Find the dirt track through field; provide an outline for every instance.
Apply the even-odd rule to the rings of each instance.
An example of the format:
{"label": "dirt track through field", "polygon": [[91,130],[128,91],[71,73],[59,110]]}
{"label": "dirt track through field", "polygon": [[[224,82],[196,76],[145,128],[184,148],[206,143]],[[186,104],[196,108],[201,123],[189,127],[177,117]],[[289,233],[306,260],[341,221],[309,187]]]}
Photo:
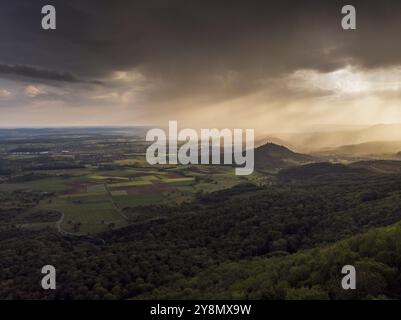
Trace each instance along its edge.
{"label": "dirt track through field", "polygon": [[122,217],[126,220],[128,221],[129,219],[121,210],[115,202],[109,189],[107,185],[108,184],[104,184],[104,187],[109,197],[112,204],[115,209],[119,214]]}

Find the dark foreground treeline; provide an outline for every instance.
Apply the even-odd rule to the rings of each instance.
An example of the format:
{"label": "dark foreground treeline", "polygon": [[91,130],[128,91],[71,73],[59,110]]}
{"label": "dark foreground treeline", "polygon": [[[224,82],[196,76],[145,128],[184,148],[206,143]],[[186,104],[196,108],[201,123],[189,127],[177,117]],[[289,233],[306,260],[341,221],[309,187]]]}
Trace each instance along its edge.
{"label": "dark foreground treeline", "polygon": [[[330,174],[321,179],[321,167],[317,178],[297,180],[300,172],[286,174],[285,181],[269,187],[257,187],[243,186],[201,197],[197,203],[173,208],[149,208],[155,218],[140,220],[132,226],[100,235],[98,239],[90,238],[64,237],[52,230],[40,231],[7,230],[0,233],[0,299],[102,299],[151,298],[245,298],[253,299],[328,298],[400,298],[401,229],[399,225],[374,231],[370,229],[391,225],[401,221],[401,177],[397,174],[364,174],[360,171],[342,174]],[[358,290],[348,293],[340,289],[341,265],[354,264],[358,272]],[[57,268],[57,291],[45,291],[41,289],[41,267],[49,263]],[[346,238],[351,238],[343,242],[336,242]]]}

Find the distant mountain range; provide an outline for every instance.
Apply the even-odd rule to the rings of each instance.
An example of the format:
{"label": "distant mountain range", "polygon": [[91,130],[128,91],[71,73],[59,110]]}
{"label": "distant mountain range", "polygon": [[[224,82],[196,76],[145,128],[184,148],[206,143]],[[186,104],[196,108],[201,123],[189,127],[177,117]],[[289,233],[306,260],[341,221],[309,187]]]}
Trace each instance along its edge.
{"label": "distant mountain range", "polygon": [[[369,152],[381,145],[386,145],[380,150],[379,148],[379,153],[398,153],[401,149],[397,149],[393,150],[392,147],[397,148],[401,141],[401,124],[380,124],[360,129],[360,128],[352,130],[338,130],[315,132],[286,133],[278,134],[273,134],[269,139],[276,142],[276,140],[282,141],[282,143],[296,150],[304,152],[312,152],[327,151],[330,147],[333,151],[336,148],[340,148],[344,147],[346,149],[340,149],[339,151],[349,150],[353,148],[347,146],[354,145],[360,145],[366,143],[376,143],[375,145],[367,146],[361,146],[361,148],[354,148],[357,149],[369,148]],[[366,150],[361,153],[367,152]]]}
{"label": "distant mountain range", "polygon": [[[330,163],[323,157],[318,157],[292,151],[284,146],[269,142],[255,149],[255,168],[259,170],[274,171],[280,171],[280,176],[285,178],[308,179],[321,176],[346,176],[355,178],[359,176],[365,176],[375,174],[388,174],[401,173],[401,161],[383,160],[373,160],[357,161],[346,165],[339,163]],[[391,143],[384,143],[382,147],[381,142],[373,143],[374,142],[353,146],[341,147],[337,149],[346,152],[355,153],[364,151],[367,153],[375,147],[378,152],[384,153],[395,146]],[[401,146],[401,142],[393,142],[397,145]],[[401,159],[401,151],[397,154]],[[395,159],[397,157],[393,154]]]}
{"label": "distant mountain range", "polygon": [[370,141],[372,142],[367,142],[359,144],[346,145],[336,148],[329,148],[325,149],[320,152],[322,154],[353,155],[357,156],[376,155],[396,155],[397,151],[401,150],[401,141]]}

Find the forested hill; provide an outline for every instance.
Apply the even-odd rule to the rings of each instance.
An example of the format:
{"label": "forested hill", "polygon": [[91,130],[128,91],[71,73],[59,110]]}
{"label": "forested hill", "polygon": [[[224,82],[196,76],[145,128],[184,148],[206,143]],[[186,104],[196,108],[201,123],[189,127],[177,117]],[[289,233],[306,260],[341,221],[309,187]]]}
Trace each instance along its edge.
{"label": "forested hill", "polygon": [[278,175],[281,180],[288,182],[304,182],[308,183],[313,182],[322,182],[326,183],[330,181],[336,182],[349,181],[354,184],[358,181],[372,178],[377,175],[376,172],[371,171],[370,168],[361,166],[353,166],[336,163],[322,162],[320,163],[315,163],[298,166],[281,170]]}
{"label": "forested hill", "polygon": [[304,154],[294,152],[287,148],[283,146],[272,143],[267,143],[255,149],[255,167],[260,170],[274,170],[286,168],[293,166],[307,163],[317,161],[319,160],[315,157]]}
{"label": "forested hill", "polygon": [[[286,257],[258,258],[236,262],[232,261],[210,268],[196,276],[183,280],[170,286],[157,289],[149,294],[143,295],[143,298],[162,299],[401,299],[401,223],[386,228],[376,229],[329,246],[303,251]],[[341,270],[344,265],[352,265],[356,268],[357,290],[343,290],[340,285],[342,277]]]}
{"label": "forested hill", "polygon": [[391,176],[395,177],[401,175],[401,161],[385,160],[371,160],[369,161],[358,161],[347,165],[339,163],[321,162],[307,164],[288,168],[281,170],[278,174],[279,179],[285,182],[302,183],[308,184],[313,183],[328,184],[326,183],[343,184],[354,184],[356,185],[365,181],[369,181],[386,180]]}

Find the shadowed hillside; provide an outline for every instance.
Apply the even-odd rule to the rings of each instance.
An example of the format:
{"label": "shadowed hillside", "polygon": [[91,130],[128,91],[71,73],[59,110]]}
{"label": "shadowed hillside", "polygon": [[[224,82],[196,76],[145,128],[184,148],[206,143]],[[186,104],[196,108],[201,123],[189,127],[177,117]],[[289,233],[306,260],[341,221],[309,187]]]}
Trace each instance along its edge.
{"label": "shadowed hillside", "polygon": [[327,162],[322,162],[320,163],[314,163],[281,170],[279,173],[279,178],[283,181],[290,182],[288,181],[307,182],[326,182],[333,180],[337,181],[341,179],[345,181],[349,180],[356,181],[373,176],[374,172],[365,167],[355,167],[337,163],[335,164]]}
{"label": "shadowed hillside", "polygon": [[369,161],[360,161],[350,164],[350,166],[357,168],[365,168],[373,172],[379,173],[382,174],[400,174],[401,172],[401,161],[383,160],[371,160]]}
{"label": "shadowed hillside", "polygon": [[293,166],[312,162],[319,160],[315,157],[304,154],[294,152],[287,148],[283,146],[272,143],[267,143],[255,149],[255,165],[256,169],[263,170],[273,170],[287,168]]}

